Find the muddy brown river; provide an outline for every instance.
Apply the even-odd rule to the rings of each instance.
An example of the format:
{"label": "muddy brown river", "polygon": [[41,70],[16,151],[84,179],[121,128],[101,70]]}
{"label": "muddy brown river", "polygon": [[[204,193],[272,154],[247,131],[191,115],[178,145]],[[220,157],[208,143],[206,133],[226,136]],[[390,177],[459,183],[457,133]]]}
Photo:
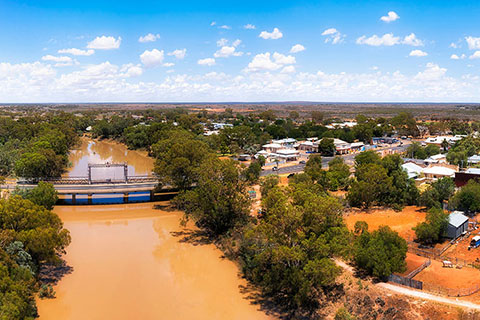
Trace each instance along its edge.
{"label": "muddy brown river", "polygon": [[[182,241],[184,234],[196,229],[191,225],[184,228],[180,226],[181,212],[170,209],[167,202],[84,206],[57,206],[54,210],[64,222],[65,227],[71,232],[72,241],[64,258],[74,271],[63,277],[55,287],[56,299],[38,300],[38,309],[41,320],[56,319],[220,319],[266,319],[269,318],[240,291],[246,282],[238,276],[238,268],[233,262],[222,258],[222,253],[213,245],[196,244],[188,241]],[[129,151],[122,145],[110,142],[95,142],[85,140],[79,149],[71,154],[72,167],[70,175],[85,175],[87,162],[128,162],[130,170],[138,174],[149,174],[154,162],[141,152]]]}

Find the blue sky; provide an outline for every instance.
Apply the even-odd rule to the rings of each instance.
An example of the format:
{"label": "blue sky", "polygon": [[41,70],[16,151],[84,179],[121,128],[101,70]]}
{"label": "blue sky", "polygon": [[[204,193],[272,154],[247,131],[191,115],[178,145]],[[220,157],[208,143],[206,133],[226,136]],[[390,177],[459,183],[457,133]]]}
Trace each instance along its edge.
{"label": "blue sky", "polygon": [[416,102],[480,102],[480,4],[475,1],[252,1],[123,1],[10,1],[0,0],[0,102],[178,102],[275,101]]}

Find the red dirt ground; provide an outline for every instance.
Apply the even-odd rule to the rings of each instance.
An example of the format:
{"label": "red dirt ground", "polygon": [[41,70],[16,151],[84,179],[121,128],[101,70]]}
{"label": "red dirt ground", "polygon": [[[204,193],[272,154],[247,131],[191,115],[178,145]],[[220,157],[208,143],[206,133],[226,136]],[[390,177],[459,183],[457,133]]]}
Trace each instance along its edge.
{"label": "red dirt ground", "polygon": [[404,273],[398,274],[404,276],[405,276],[422,265],[424,262],[428,260],[427,258],[419,256],[415,254],[407,252],[406,260],[405,260],[407,264],[407,269]]}
{"label": "red dirt ground", "polygon": [[450,247],[445,253],[446,256],[457,258],[465,260],[469,262],[475,262],[480,263],[480,247],[474,249],[468,250],[468,247],[472,238],[476,235],[480,234],[479,230],[472,232],[468,238],[459,241],[455,244]]}
{"label": "red dirt ground", "polygon": [[412,241],[415,235],[412,229],[414,227],[420,222],[425,220],[426,213],[422,211],[420,207],[412,206],[408,206],[398,213],[391,209],[372,209],[368,211],[363,211],[352,209],[345,218],[346,225],[350,230],[354,230],[354,226],[357,221],[363,221],[367,222],[370,231],[376,230],[383,225],[388,225],[393,230],[398,232],[400,236],[408,241]]}
{"label": "red dirt ground", "polygon": [[480,285],[480,270],[472,268],[464,267],[462,269],[452,268],[447,268],[443,267],[443,262],[432,260],[431,265],[414,277],[414,279],[424,282],[424,288],[428,290],[431,287],[436,287],[440,286],[445,288],[454,289],[463,289],[470,288],[476,285]]}

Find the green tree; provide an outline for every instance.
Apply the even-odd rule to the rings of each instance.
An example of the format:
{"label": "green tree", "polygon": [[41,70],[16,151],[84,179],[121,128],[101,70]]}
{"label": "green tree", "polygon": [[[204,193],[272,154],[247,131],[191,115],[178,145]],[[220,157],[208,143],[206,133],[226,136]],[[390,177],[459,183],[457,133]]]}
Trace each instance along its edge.
{"label": "green tree", "polygon": [[329,166],[326,178],[327,178],[328,184],[329,189],[333,191],[340,189],[345,189],[349,184],[350,171],[350,167],[346,164],[344,162],[343,158],[339,157],[336,157],[329,162]]}
{"label": "green tree", "polygon": [[177,197],[175,201],[178,207],[184,210],[187,219],[191,217],[201,227],[214,236],[218,236],[227,232],[236,226],[245,224],[248,220],[250,207],[250,201],[246,189],[245,182],[241,179],[239,170],[236,163],[232,160],[221,160],[214,157],[204,161],[201,166],[197,169],[198,179],[196,188],[185,192]]}
{"label": "green tree", "polygon": [[168,132],[164,138],[156,143],[152,147],[153,153],[156,159],[154,170],[158,176],[159,180],[162,185],[170,185],[184,191],[198,181],[199,174],[198,169],[205,160],[212,156],[212,150],[203,142],[198,140],[189,132],[178,130]]}
{"label": "green tree", "polygon": [[365,164],[376,163],[380,163],[381,159],[377,152],[373,151],[374,150],[370,150],[368,151],[362,152],[355,157],[355,166],[358,167]]}
{"label": "green tree", "polygon": [[438,208],[431,208],[426,217],[426,221],[418,224],[413,229],[415,232],[418,241],[424,244],[432,244],[438,242],[442,237],[445,233],[448,225],[448,214],[443,212],[443,210]]}
{"label": "green tree", "polygon": [[335,154],[336,150],[334,143],[334,140],[331,138],[325,138],[325,137],[321,139],[318,145],[318,149],[320,154],[327,156],[332,156]]}
{"label": "green tree", "polygon": [[387,226],[383,226],[369,234],[368,230],[364,232],[355,240],[354,260],[358,267],[366,271],[375,277],[384,280],[394,272],[404,272],[406,269],[406,263],[405,261],[407,249],[407,244],[405,240],[399,236],[397,232],[393,231]]}
{"label": "green tree", "polygon": [[473,180],[470,180],[467,184],[460,189],[451,199],[449,202],[449,207],[469,213],[473,213],[480,212],[480,183]]}
{"label": "green tree", "polygon": [[49,210],[52,210],[54,206],[58,200],[58,193],[54,188],[53,184],[41,181],[40,181],[36,187],[30,190],[27,190],[23,196],[24,198],[29,200],[36,204],[44,207]]}

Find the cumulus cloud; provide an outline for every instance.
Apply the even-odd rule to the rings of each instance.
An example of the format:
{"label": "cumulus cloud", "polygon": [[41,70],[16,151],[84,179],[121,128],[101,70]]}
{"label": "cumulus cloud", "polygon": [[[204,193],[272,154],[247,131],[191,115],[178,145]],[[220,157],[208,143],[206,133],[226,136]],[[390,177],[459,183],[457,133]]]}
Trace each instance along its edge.
{"label": "cumulus cloud", "polygon": [[180,59],[184,59],[186,55],[187,49],[185,48],[183,49],[177,49],[173,51],[168,53],[169,56],[175,56],[175,58]]}
{"label": "cumulus cloud", "polygon": [[140,55],[140,59],[143,64],[147,67],[154,67],[162,64],[162,63],[164,59],[164,51],[162,50],[155,49],[151,50],[146,50]]}
{"label": "cumulus cloud", "polygon": [[288,65],[290,66],[286,66],[281,70],[281,74],[282,73],[286,74],[295,73],[295,71],[296,71],[294,66],[292,65]]}
{"label": "cumulus cloud", "polygon": [[234,47],[238,47],[241,43],[242,41],[240,39],[236,39],[232,44]]}
{"label": "cumulus cloud", "polygon": [[333,28],[329,28],[324,31],[323,31],[321,35],[326,37],[325,39],[325,43],[329,43],[330,42],[333,44],[341,43],[344,41],[345,35],[341,34],[337,29]]}
{"label": "cumulus cloud", "polygon": [[476,37],[468,36],[469,37],[465,37],[465,39],[467,43],[470,50],[476,50],[480,49],[480,37]]}
{"label": "cumulus cloud", "polygon": [[446,68],[442,68],[438,65],[434,63],[430,62],[428,62],[425,70],[418,73],[415,77],[415,79],[426,81],[431,81],[440,80],[445,74],[447,70]]}
{"label": "cumulus cloud", "polygon": [[43,61],[54,62],[56,67],[61,67],[70,66],[77,62],[77,61],[67,56],[60,56],[46,55],[42,57],[42,59]]}
{"label": "cumulus cloud", "polygon": [[455,60],[465,59],[467,57],[465,56],[467,55],[463,54],[459,56],[456,54],[452,54],[450,57],[450,59]]}
{"label": "cumulus cloud", "polygon": [[227,25],[223,25],[218,28],[222,29],[229,30],[231,29],[231,27]]}
{"label": "cumulus cloud", "polygon": [[217,41],[216,43],[218,47],[220,47],[224,46],[228,44],[228,40],[224,38],[222,38],[218,40]]}
{"label": "cumulus cloud", "polygon": [[210,24],[210,26],[215,26],[216,25],[216,21],[212,21]]}
{"label": "cumulus cloud", "polygon": [[130,78],[131,77],[137,77],[142,75],[143,74],[143,70],[141,66],[139,65],[129,64],[125,64],[120,68],[121,76],[124,77]]}
{"label": "cumulus cloud", "polygon": [[272,39],[274,40],[279,39],[283,37],[283,33],[277,28],[274,28],[272,32],[262,31],[258,36],[264,39]]}
{"label": "cumulus cloud", "polygon": [[215,65],[216,62],[214,58],[206,58],[204,59],[200,59],[196,62],[200,65],[208,66],[212,66]]}
{"label": "cumulus cloud", "polygon": [[238,52],[236,51],[236,47],[232,46],[224,46],[218,50],[214,53],[214,57],[217,58],[226,58],[232,56],[239,56],[243,55],[243,52]]}
{"label": "cumulus cloud", "polygon": [[273,55],[269,52],[261,54],[257,54],[248,65],[248,66],[244,71],[248,72],[265,71],[274,71],[279,69],[286,65],[295,64],[296,62],[295,57],[290,55],[287,56],[276,52],[273,53]]}
{"label": "cumulus cloud", "polygon": [[163,63],[162,67],[163,66],[164,67],[171,67],[175,65],[175,64],[170,62],[168,63]]}
{"label": "cumulus cloud", "polygon": [[245,26],[244,24],[244,29],[248,29],[252,30],[256,29],[256,26],[252,24],[246,24]]}
{"label": "cumulus cloud", "polygon": [[68,49],[62,49],[58,50],[58,53],[63,54],[69,54],[77,56],[88,56],[93,55],[95,51],[92,49],[85,50],[74,48],[70,48]]}
{"label": "cumulus cloud", "polygon": [[156,40],[160,39],[160,34],[156,34],[148,33],[147,35],[139,37],[138,42],[143,43],[151,42],[155,42]]}
{"label": "cumulus cloud", "polygon": [[387,15],[385,16],[383,16],[379,19],[387,23],[395,21],[399,19],[400,18],[397,13],[393,11],[389,11]]}
{"label": "cumulus cloud", "polygon": [[120,47],[121,41],[121,37],[116,38],[111,36],[100,36],[102,37],[97,37],[93,40],[88,43],[87,48],[91,49],[104,50],[118,49]]}
{"label": "cumulus cloud", "polygon": [[479,59],[480,57],[480,51],[476,50],[478,51],[476,51],[471,55],[470,55],[469,59]]}
{"label": "cumulus cloud", "polygon": [[387,33],[380,37],[376,35],[369,37],[363,36],[359,37],[356,41],[357,44],[363,44],[373,46],[391,46],[401,44],[413,46],[423,46],[423,41],[419,40],[414,33],[406,36],[402,39],[398,36],[395,36],[391,33]]}
{"label": "cumulus cloud", "polygon": [[409,55],[409,56],[418,57],[423,57],[428,55],[428,53],[421,50],[415,49],[417,50],[412,50]]}
{"label": "cumulus cloud", "polygon": [[297,53],[305,50],[305,47],[304,46],[300,44],[297,44],[291,47],[293,48],[290,49],[290,53]]}

